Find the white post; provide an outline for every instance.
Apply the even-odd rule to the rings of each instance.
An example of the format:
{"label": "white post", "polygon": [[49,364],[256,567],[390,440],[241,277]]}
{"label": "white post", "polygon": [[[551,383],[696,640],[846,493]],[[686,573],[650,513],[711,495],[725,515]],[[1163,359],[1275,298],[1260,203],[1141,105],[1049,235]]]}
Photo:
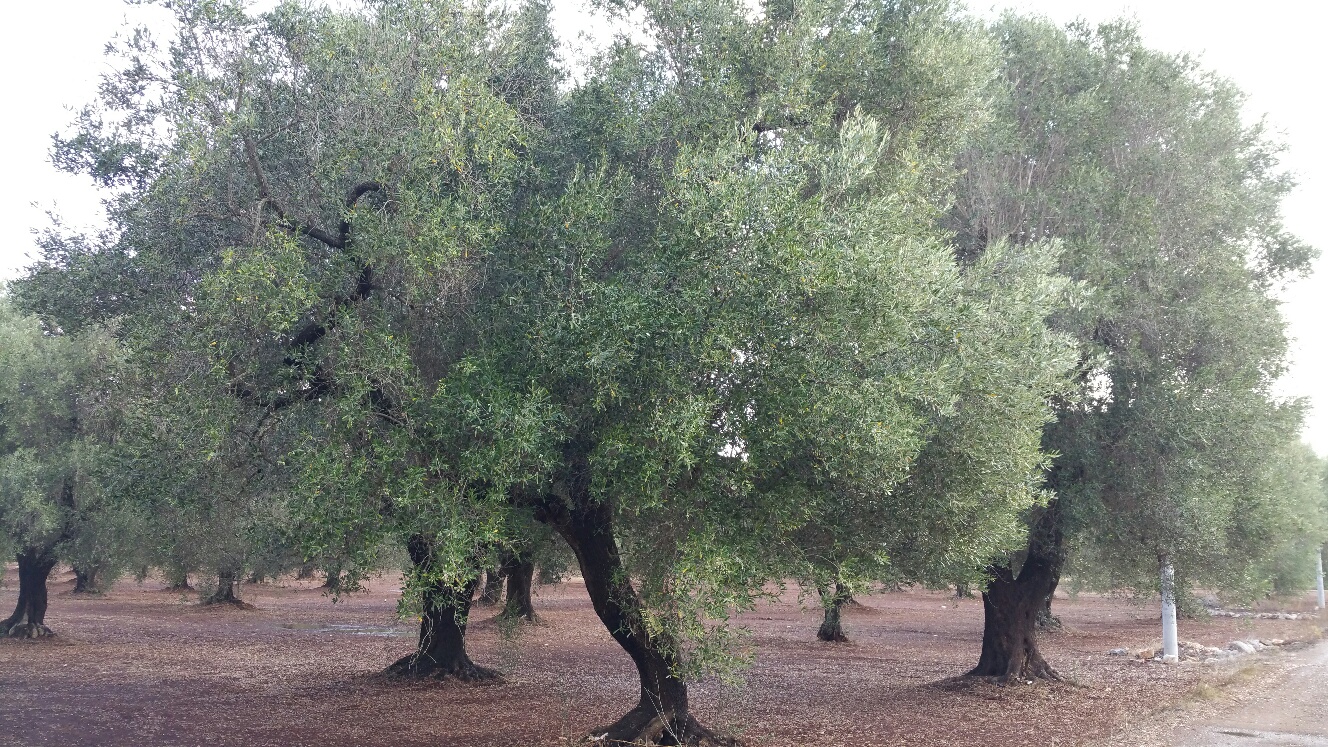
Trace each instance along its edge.
{"label": "white post", "polygon": [[1179,663],[1178,648],[1177,623],[1175,601],[1174,570],[1169,558],[1164,556],[1161,560],[1161,583],[1163,638],[1163,662],[1172,664]]}
{"label": "white post", "polygon": [[1325,590],[1324,581],[1323,562],[1322,558],[1323,554],[1323,546],[1316,551],[1317,576],[1317,609],[1325,609],[1328,605],[1325,604]]}

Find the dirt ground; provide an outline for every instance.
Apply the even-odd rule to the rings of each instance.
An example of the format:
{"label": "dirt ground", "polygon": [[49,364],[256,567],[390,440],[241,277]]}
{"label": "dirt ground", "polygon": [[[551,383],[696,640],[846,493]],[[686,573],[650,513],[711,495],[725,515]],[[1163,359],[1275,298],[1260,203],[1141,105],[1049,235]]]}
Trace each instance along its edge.
{"label": "dirt ground", "polygon": [[[164,591],[162,583],[120,581],[110,593],[92,597],[72,594],[72,575],[54,578],[47,622],[59,635],[52,640],[0,642],[0,745],[143,746],[495,747],[566,744],[634,706],[637,685],[630,661],[595,618],[583,588],[575,581],[539,588],[535,600],[543,624],[525,627],[514,640],[501,635],[490,608],[476,608],[468,639],[473,660],[504,672],[505,684],[476,686],[401,683],[383,679],[378,672],[413,647],[414,627],[395,617],[398,578],[379,578],[367,591],[334,602],[308,581],[243,586],[241,594],[256,609],[200,608],[192,597]],[[707,680],[692,687],[693,712],[711,727],[739,735],[746,745],[949,745],[982,746],[1130,744],[1163,713],[1174,721],[1189,703],[1223,697],[1224,684],[1255,682],[1260,671],[1276,669],[1279,653],[1244,657],[1231,663],[1166,666],[1108,653],[1113,647],[1141,648],[1159,643],[1156,608],[1098,595],[1056,600],[1066,631],[1045,636],[1044,652],[1073,683],[1007,687],[952,679],[976,662],[982,622],[981,602],[938,592],[914,590],[868,595],[846,618],[852,644],[817,643],[818,611],[800,609],[793,592],[741,618],[752,631],[758,657],[740,687]],[[1182,622],[1182,639],[1218,646],[1248,638],[1312,639],[1317,620],[1216,619]],[[0,611],[14,605],[16,576],[11,569],[0,592]],[[1291,609],[1312,609],[1309,597]]]}

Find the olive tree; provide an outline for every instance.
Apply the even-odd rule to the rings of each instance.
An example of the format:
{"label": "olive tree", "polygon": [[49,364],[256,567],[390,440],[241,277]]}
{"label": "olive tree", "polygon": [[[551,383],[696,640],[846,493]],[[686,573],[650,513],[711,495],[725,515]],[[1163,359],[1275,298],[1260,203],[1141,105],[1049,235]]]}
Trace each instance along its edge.
{"label": "olive tree", "polygon": [[1059,28],[1045,21],[1008,16],[990,28],[1003,56],[995,116],[982,142],[959,159],[965,173],[947,223],[956,230],[963,257],[978,257],[994,242],[1062,241],[1061,271],[1089,288],[1088,302],[1057,314],[1056,325],[1076,338],[1080,347],[1078,390],[1056,400],[1057,419],[1043,430],[1043,447],[1055,456],[1046,477],[1055,499],[1030,513],[1027,548],[992,564],[984,601],[986,619],[981,658],[973,674],[1009,677],[1056,676],[1037,649],[1034,623],[1049,602],[1071,548],[1100,548],[1090,556],[1114,569],[1116,579],[1135,588],[1157,589],[1159,567],[1175,567],[1183,579],[1222,584],[1217,572],[1243,551],[1234,537],[1268,466],[1299,425],[1298,405],[1275,397],[1271,386],[1284,367],[1286,339],[1274,292],[1280,283],[1304,271],[1314,253],[1282,229],[1278,208],[1291,183],[1277,167],[1277,148],[1260,125],[1241,124],[1241,95],[1230,83],[1201,69],[1194,60],[1150,51],[1129,23]]}
{"label": "olive tree", "polygon": [[970,566],[1020,537],[1019,513],[1040,502],[1038,432],[1069,361],[1069,347],[1042,322],[1067,289],[1051,272],[1055,246],[1014,246],[962,267],[940,225],[958,153],[982,118],[992,56],[984,38],[947,3],[771,4],[761,13],[714,0],[632,6],[648,44],[618,39],[571,82],[560,71],[543,4],[506,9],[452,0],[383,0],[335,11],[287,3],[257,18],[231,2],[175,3],[180,33],[166,50],[145,36],[129,37],[125,61],[57,157],[120,188],[105,237],[51,239],[50,258],[26,287],[34,304],[72,294],[87,314],[119,314],[144,348],[207,367],[210,382],[257,423],[284,422],[301,434],[287,461],[298,473],[286,512],[319,545],[405,540],[413,560],[411,591],[423,610],[419,648],[393,671],[480,680],[489,675],[464,654],[465,623],[481,568],[531,542],[528,519],[550,526],[572,548],[596,614],[638,669],[640,702],[594,735],[610,741],[701,744],[724,741],[691,716],[686,680],[731,658],[729,616],[759,600],[767,581],[817,565],[813,541],[837,548],[834,563],[897,567],[918,576]]}
{"label": "olive tree", "polygon": [[58,560],[98,558],[110,565],[118,549],[114,528],[125,518],[112,495],[113,477],[105,469],[118,427],[117,385],[123,361],[122,350],[109,330],[95,327],[72,335],[44,326],[38,318],[18,313],[7,298],[0,295],[0,527],[7,544],[15,548],[18,565],[18,598],[13,614],[0,622],[0,635],[36,638],[53,634],[44,622],[48,604],[47,581]]}

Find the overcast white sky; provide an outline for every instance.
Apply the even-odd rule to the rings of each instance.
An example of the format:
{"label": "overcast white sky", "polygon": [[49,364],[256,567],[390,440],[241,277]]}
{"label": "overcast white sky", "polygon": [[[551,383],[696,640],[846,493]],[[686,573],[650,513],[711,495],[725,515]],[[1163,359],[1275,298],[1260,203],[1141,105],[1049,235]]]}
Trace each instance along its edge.
{"label": "overcast white sky", "polygon": [[[1266,114],[1290,148],[1283,162],[1298,176],[1301,186],[1286,204],[1287,226],[1316,246],[1328,252],[1328,234],[1320,210],[1328,201],[1328,143],[1322,124],[1326,119],[1328,48],[1321,37],[1328,15],[1323,3],[1270,0],[1257,4],[1190,0],[1119,1],[1115,0],[1014,0],[990,4],[971,1],[973,10],[992,15],[1007,7],[1043,14],[1061,23],[1082,17],[1094,23],[1126,15],[1136,17],[1146,41],[1158,49],[1199,54],[1205,65],[1229,77],[1250,95],[1246,114],[1251,120]],[[32,228],[47,225],[46,212],[54,209],[74,225],[94,225],[99,218],[98,200],[88,180],[56,173],[45,158],[51,135],[72,119],[70,109],[90,100],[104,65],[101,48],[127,20],[142,22],[162,17],[159,8],[126,7],[120,0],[45,0],[39,3],[15,3],[6,8],[7,26],[0,61],[6,73],[0,81],[0,100],[6,103],[6,115],[0,119],[0,140],[5,146],[5,175],[0,181],[0,280],[17,274],[33,252]],[[1307,424],[1305,437],[1321,455],[1328,456],[1328,276],[1328,261],[1320,261],[1321,273],[1287,291],[1285,308],[1295,340],[1294,366],[1283,384],[1284,393],[1309,396],[1321,404]],[[563,38],[573,40],[588,18],[574,9],[580,0],[560,0],[556,21]]]}

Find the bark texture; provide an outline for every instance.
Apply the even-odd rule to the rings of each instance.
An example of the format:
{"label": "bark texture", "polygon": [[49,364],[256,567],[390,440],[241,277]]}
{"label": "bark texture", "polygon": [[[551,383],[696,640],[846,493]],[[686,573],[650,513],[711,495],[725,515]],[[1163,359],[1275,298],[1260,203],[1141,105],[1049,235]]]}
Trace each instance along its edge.
{"label": "bark texture", "polygon": [[1004,683],[1017,679],[1061,679],[1056,671],[1046,662],[1037,645],[1037,619],[1055,588],[1065,558],[1059,508],[1054,498],[1036,520],[1030,532],[1028,549],[1018,575],[1009,564],[989,568],[992,579],[983,594],[984,628],[980,660],[969,675],[997,677]]}
{"label": "bark texture", "polygon": [[[434,584],[425,594],[416,651],[400,659],[387,668],[387,675],[416,679],[455,680],[465,682],[483,682],[498,681],[502,678],[496,671],[473,664],[465,649],[465,638],[467,619],[478,582],[478,575],[460,590],[443,583]],[[415,535],[407,544],[412,561],[418,569],[427,569],[432,561],[432,548],[428,538]]]}
{"label": "bark texture", "polygon": [[0,622],[0,635],[18,638],[36,638],[53,636],[54,632],[44,624],[48,601],[47,581],[57,561],[52,547],[27,547],[17,554],[19,585],[19,593],[14,613],[8,618]]}
{"label": "bark texture", "polygon": [[699,723],[690,713],[687,684],[676,676],[679,645],[667,634],[650,635],[643,620],[643,602],[631,582],[619,552],[614,534],[612,506],[593,497],[590,490],[589,446],[573,442],[564,453],[565,476],[556,489],[562,496],[551,496],[544,500],[536,517],[551,524],[568,543],[577,558],[594,610],[613,638],[633,660],[639,675],[640,693],[638,704],[615,722],[593,730],[588,737],[602,745],[735,745],[736,741],[719,736]]}

